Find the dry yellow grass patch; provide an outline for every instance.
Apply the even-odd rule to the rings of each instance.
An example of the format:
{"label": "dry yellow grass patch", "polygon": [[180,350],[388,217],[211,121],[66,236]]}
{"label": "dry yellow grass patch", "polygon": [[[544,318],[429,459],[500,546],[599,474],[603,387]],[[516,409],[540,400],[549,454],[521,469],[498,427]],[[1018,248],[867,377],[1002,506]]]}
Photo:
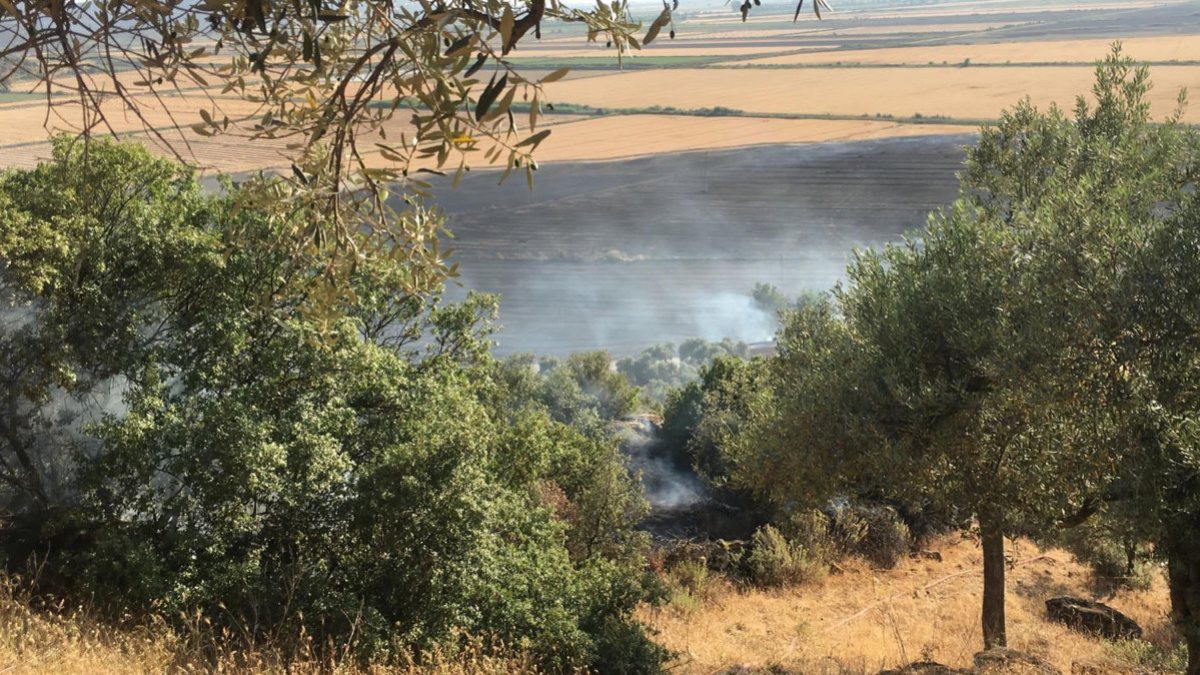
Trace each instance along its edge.
{"label": "dry yellow grass patch", "polygon": [[[741,663],[755,668],[776,665],[802,672],[819,672],[836,664],[869,674],[926,656],[951,666],[970,667],[973,655],[982,648],[980,613],[982,585],[980,548],[972,541],[951,534],[934,545],[943,560],[909,559],[889,571],[873,570],[861,562],[848,562],[843,573],[830,575],[823,584],[775,591],[739,591],[728,585],[714,589],[709,598],[690,610],[673,607],[643,610],[640,617],[659,632],[661,642],[682,654],[677,673],[712,673]],[[1092,598],[1089,571],[1060,549],[1040,552],[1027,542],[1009,549],[1017,565],[1008,571],[1007,619],[1010,646],[1046,658],[1067,673],[1075,661],[1102,663],[1109,659],[1102,642],[1045,620],[1044,600],[1063,593]],[[1104,601],[1138,620],[1151,640],[1170,641],[1169,598],[1160,574],[1148,591],[1122,591]]]}
{"label": "dry yellow grass patch", "polygon": [[[709,45],[687,46],[691,40],[684,40],[681,36],[674,41],[654,42],[639,50],[624,54],[621,58],[633,63],[641,56],[671,56],[686,57],[709,56],[713,57],[758,55],[815,48],[799,45],[795,48],[782,49],[776,45],[755,44],[752,40],[729,41],[728,46],[715,46]],[[525,49],[513,54],[517,57],[556,58],[577,58],[586,57],[611,59],[614,67],[617,63],[617,54],[614,48],[606,48],[603,43],[586,43],[581,40],[574,45],[544,49]],[[515,63],[520,64],[519,59]]]}
{"label": "dry yellow grass patch", "polygon": [[725,42],[729,42],[770,38],[795,37],[818,35],[829,32],[828,27],[815,27],[810,23],[798,23],[789,28],[753,28],[711,31],[706,29],[707,25],[703,23],[697,23],[687,20],[678,25],[678,35],[674,42],[678,43],[689,40],[719,40]]}
{"label": "dry yellow grass patch", "polygon": [[0,577],[0,673],[7,675],[122,675],[162,673],[224,673],[230,675],[257,675],[271,673],[297,675],[523,675],[537,671],[529,659],[519,656],[489,656],[473,642],[461,654],[451,657],[428,655],[425,665],[364,666],[347,659],[305,659],[285,661],[269,650],[238,650],[219,644],[206,635],[202,624],[182,632],[169,629],[159,622],[123,629],[107,626],[82,611],[50,607],[33,610],[29,599],[19,591],[11,579]]}
{"label": "dry yellow grass patch", "polygon": [[[972,64],[989,63],[1015,63],[1092,62],[1102,58],[1111,50],[1112,40],[1106,39],[1081,40],[911,47],[837,51],[779,56],[745,61],[742,65],[813,65],[838,63],[849,64],[895,64],[960,63],[969,58]],[[1200,60],[1200,35],[1185,35],[1122,39],[1125,54],[1141,61],[1187,61]]]}
{"label": "dry yellow grass patch", "polygon": [[[199,108],[210,110],[217,120],[227,116],[234,121],[261,116],[263,108],[259,104],[232,97],[213,99],[198,93],[193,94],[164,96],[161,101],[147,96],[134,96],[144,120],[127,109],[122,101],[111,97],[105,100],[101,107],[108,124],[118,133],[143,131],[145,125],[164,130],[177,124],[186,127],[200,122]],[[43,140],[48,130],[74,133],[80,129],[82,119],[78,102],[68,95],[53,98],[55,105],[48,111],[45,100],[40,99],[0,105],[0,145]],[[100,127],[97,131],[106,132],[107,127]],[[190,138],[201,138],[195,134],[190,134]]]}
{"label": "dry yellow grass patch", "polygon": [[[1026,94],[1039,106],[1055,102],[1070,108],[1077,93],[1090,92],[1095,74],[1090,66],[1069,67],[957,68],[926,68],[734,69],[684,69],[626,72],[579,81],[562,81],[547,87],[551,100],[615,108],[636,108],[657,105],[689,109],[724,106],[756,113],[823,113],[856,115],[882,113],[904,116],[917,114],[991,120]],[[1154,88],[1149,96],[1154,116],[1163,117],[1174,110],[1179,88],[1200,89],[1200,67],[1162,66],[1153,69]],[[1192,107],[1185,119],[1193,122],[1200,121],[1200,109]]]}

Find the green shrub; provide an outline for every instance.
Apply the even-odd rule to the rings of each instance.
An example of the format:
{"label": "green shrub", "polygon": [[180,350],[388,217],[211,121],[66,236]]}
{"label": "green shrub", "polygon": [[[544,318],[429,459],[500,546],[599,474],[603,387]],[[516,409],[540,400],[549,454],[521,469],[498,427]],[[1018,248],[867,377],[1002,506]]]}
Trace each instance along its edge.
{"label": "green shrub", "polygon": [[713,577],[708,565],[708,561],[701,547],[685,544],[669,552],[663,562],[667,565],[663,572],[663,580],[668,604],[680,614],[689,615],[698,610],[708,596]]}
{"label": "green shrub", "polygon": [[1145,640],[1123,640],[1104,644],[1111,657],[1137,667],[1139,672],[1149,675],[1165,675],[1185,672],[1187,665],[1187,653],[1185,645],[1180,642],[1167,649]]}
{"label": "green shrub", "polygon": [[1132,557],[1126,547],[1092,528],[1082,528],[1081,531],[1067,535],[1062,542],[1065,546],[1077,559],[1090,567],[1098,582],[1105,585],[1123,587],[1140,590],[1148,589],[1152,583],[1155,566],[1144,560],[1140,559],[1136,553]]}
{"label": "green shrub", "polygon": [[878,568],[891,569],[899,560],[912,551],[912,537],[908,527],[892,508],[879,506],[848,505],[836,509],[832,518],[832,538],[841,553],[862,557]]}
{"label": "green shrub", "polygon": [[827,559],[831,558],[839,553],[831,532],[831,520],[826,514],[817,509],[806,509],[791,514],[782,520],[779,526],[786,539],[794,545],[816,553]]}
{"label": "green shrub", "polygon": [[774,526],[766,525],[755,532],[751,540],[751,548],[746,560],[746,566],[749,579],[754,583],[762,586],[773,587],[818,581],[824,578],[827,571],[828,560],[823,551],[809,548],[789,541]]}
{"label": "green shrub", "polygon": [[684,560],[670,570],[669,576],[674,585],[685,590],[694,595],[702,595],[709,581],[709,570],[705,560]]}
{"label": "green shrub", "polygon": [[632,529],[646,508],[614,445],[566,415],[580,400],[592,419],[626,415],[637,395],[603,353],[580,355],[560,365],[545,391],[491,360],[488,337],[496,299],[475,294],[454,305],[404,294],[403,272],[382,259],[359,265],[346,281],[354,292],[319,306],[313,296],[325,272],[299,264],[281,243],[289,227],[230,194],[208,195],[184,168],[152,157],[139,146],[95,142],[88,152],[59,141],[54,164],[0,175],[0,302],[16,298],[40,312],[29,328],[0,324],[0,346],[20,341],[19,356],[37,382],[0,378],[0,398],[23,401],[51,424],[54,387],[112,384],[120,404],[65,430],[79,438],[64,475],[81,508],[44,510],[29,551],[52,551],[44,575],[102,611],[157,614],[171,621],[187,616],[253,644],[276,644],[279,635],[308,635],[315,646],[384,661],[436,648],[453,652],[466,635],[484,636],[529,654],[550,671],[653,672],[665,656],[631,615],[642,601],[656,599],[642,570],[646,537]]}

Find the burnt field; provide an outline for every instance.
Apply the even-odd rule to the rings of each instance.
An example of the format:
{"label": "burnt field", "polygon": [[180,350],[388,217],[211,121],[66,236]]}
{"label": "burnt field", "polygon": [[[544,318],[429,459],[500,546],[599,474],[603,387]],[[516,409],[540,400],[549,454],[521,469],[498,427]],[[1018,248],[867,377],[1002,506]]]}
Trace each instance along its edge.
{"label": "burnt field", "polygon": [[657,342],[676,341],[693,336],[756,341],[770,339],[773,319],[756,310],[748,294],[756,282],[772,283],[788,294],[829,288],[840,279],[853,248],[892,242],[925,222],[928,212],[952,201],[956,190],[955,175],[972,134],[848,143],[760,147],[667,155],[618,162],[550,164],[539,172],[533,193],[517,180],[497,188],[495,172],[472,174],[458,189],[438,188],[434,198],[445,208],[461,273],[452,297],[474,288],[502,295],[499,352],[561,353],[598,347],[624,354]]}

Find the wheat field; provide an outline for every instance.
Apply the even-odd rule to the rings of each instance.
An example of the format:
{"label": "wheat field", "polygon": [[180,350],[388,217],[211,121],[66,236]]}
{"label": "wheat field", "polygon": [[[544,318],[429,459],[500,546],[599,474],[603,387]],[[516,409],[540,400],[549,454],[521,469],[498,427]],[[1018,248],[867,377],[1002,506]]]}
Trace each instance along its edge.
{"label": "wheat field", "polygon": [[[1071,108],[1076,95],[1090,91],[1095,71],[1089,66],[1071,67],[950,68],[920,68],[736,69],[685,69],[633,71],[575,81],[563,80],[547,87],[550,100],[601,107],[638,108],[656,105],[692,109],[722,106],[762,114],[815,114],[858,115],[889,114],[902,117],[914,115],[993,120],[1026,95],[1039,107],[1054,103]],[[1159,66],[1152,71],[1154,87],[1149,96],[1154,116],[1162,118],[1174,111],[1180,88],[1200,89],[1200,68],[1187,66]],[[1200,122],[1200,109],[1192,107],[1183,118],[1190,122]]]}

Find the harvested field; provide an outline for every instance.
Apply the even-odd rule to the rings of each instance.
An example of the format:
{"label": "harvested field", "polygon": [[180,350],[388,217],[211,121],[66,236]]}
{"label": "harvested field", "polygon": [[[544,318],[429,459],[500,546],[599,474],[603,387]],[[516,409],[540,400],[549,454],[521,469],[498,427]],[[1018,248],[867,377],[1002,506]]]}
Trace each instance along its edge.
{"label": "harvested field", "polygon": [[974,22],[952,23],[909,23],[874,25],[854,25],[863,21],[847,21],[849,27],[837,27],[828,29],[825,33],[840,36],[879,35],[913,35],[955,33],[973,33],[1005,28],[1013,26],[1011,22]]}
{"label": "harvested field", "polygon": [[[227,97],[213,99],[198,93],[187,95],[164,95],[161,102],[147,96],[139,96],[134,99],[140,106],[144,121],[125,109],[119,101],[110,99],[104,103],[103,110],[112,129],[118,133],[143,130],[145,123],[160,130],[169,128],[175,123],[186,126],[202,121],[197,110],[204,108],[213,111],[217,119],[224,115],[235,121],[260,116],[260,105],[237,98]],[[56,103],[48,117],[44,99],[0,106],[0,145],[41,140],[45,139],[47,126],[52,130],[77,131],[81,124],[79,108],[71,96],[55,97]],[[188,138],[201,138],[194,134],[188,134]]]}
{"label": "harvested field", "polygon": [[[261,138],[249,140],[244,133],[231,133],[204,138],[185,128],[186,146],[175,145],[187,161],[202,169],[233,173],[286,168],[291,162],[287,144],[295,140],[291,138]],[[47,140],[28,140],[33,139],[45,139],[46,134],[39,126],[26,128],[19,136],[23,141],[4,143],[0,139],[0,167],[31,167],[51,156],[51,143]],[[129,124],[127,138],[139,140],[161,154],[169,156],[170,151],[135,124]],[[539,117],[538,129],[593,117],[567,114],[546,114]],[[385,128],[389,137],[398,138],[400,133],[410,131],[411,127],[405,116],[399,115]],[[363,156],[370,162],[379,155],[373,144],[380,139],[378,135],[364,135],[360,140],[364,148]],[[170,140],[175,143],[180,136],[171,128],[163,133]],[[433,162],[417,163],[417,166],[433,167]],[[476,155],[482,163],[482,151]]]}
{"label": "harvested field", "polygon": [[[718,39],[704,41],[678,39],[670,41],[655,42],[640,50],[622,55],[627,63],[636,63],[639,59],[658,56],[687,57],[735,57],[812,49],[829,48],[819,45],[799,47],[783,38],[766,41],[762,38],[752,40],[741,40],[730,43],[723,43]],[[614,68],[618,65],[618,57],[614,49],[605,48],[604,44],[587,45],[578,41],[574,47],[561,46],[550,49],[523,49],[511,60],[518,65],[525,59],[569,59],[582,58],[607,59]]]}
{"label": "harvested field", "polygon": [[[623,115],[580,120],[558,125],[538,150],[539,163],[586,160],[605,160],[647,155],[781,143],[810,143],[959,133],[972,130],[961,126],[900,124],[883,121],[833,120],[798,120],[763,118],[676,116],[671,115]],[[615,137],[621,137],[622,143],[613,143]]]}
{"label": "harvested field", "polygon": [[[578,161],[600,161],[654,154],[729,148],[779,143],[808,143],[935,135],[971,131],[971,127],[937,124],[903,124],[886,121],[862,120],[818,120],[668,115],[595,116],[550,114],[539,118],[539,128],[553,127],[553,131],[539,149],[537,156],[541,164]],[[231,134],[207,139],[187,131],[191,153],[187,158],[201,168],[227,172],[243,172],[288,166],[286,139],[259,139],[249,142],[243,137]],[[0,145],[0,167],[31,167],[50,157],[50,142],[43,140],[21,140]],[[405,122],[398,120],[387,128],[390,137],[408,128]],[[37,126],[19,137],[25,139],[46,137]],[[471,166],[484,167],[482,153],[472,155]],[[369,148],[363,153],[369,164],[379,153]],[[139,130],[129,136],[147,141],[147,135]],[[618,135],[623,139],[621,143],[612,142]]]}
{"label": "harvested field", "polygon": [[[1092,63],[1107,54],[1113,41],[1106,39],[1086,40],[926,46],[857,50],[827,51],[786,55],[738,62],[738,65],[826,65],[835,63],[876,65],[891,64],[958,64],[969,58],[971,64],[1074,63]],[[1144,37],[1123,40],[1124,53],[1140,61],[1162,62],[1175,61],[1200,61],[1200,35]]]}
{"label": "harvested field", "polygon": [[[657,105],[688,109],[725,106],[753,113],[799,113],[853,115],[874,114],[941,116],[974,119],[993,119],[1025,95],[1040,107],[1055,102],[1069,107],[1077,94],[1091,90],[1094,68],[1086,66],[1067,67],[957,68],[871,68],[758,70],[754,69],[683,69],[619,73],[578,82],[562,81],[547,87],[551,100],[591,106],[634,109]],[[1200,67],[1159,66],[1152,73],[1155,86],[1150,95],[1154,115],[1161,117],[1173,112],[1181,88],[1200,89]],[[1200,122],[1200,110],[1193,106],[1184,119]]]}

